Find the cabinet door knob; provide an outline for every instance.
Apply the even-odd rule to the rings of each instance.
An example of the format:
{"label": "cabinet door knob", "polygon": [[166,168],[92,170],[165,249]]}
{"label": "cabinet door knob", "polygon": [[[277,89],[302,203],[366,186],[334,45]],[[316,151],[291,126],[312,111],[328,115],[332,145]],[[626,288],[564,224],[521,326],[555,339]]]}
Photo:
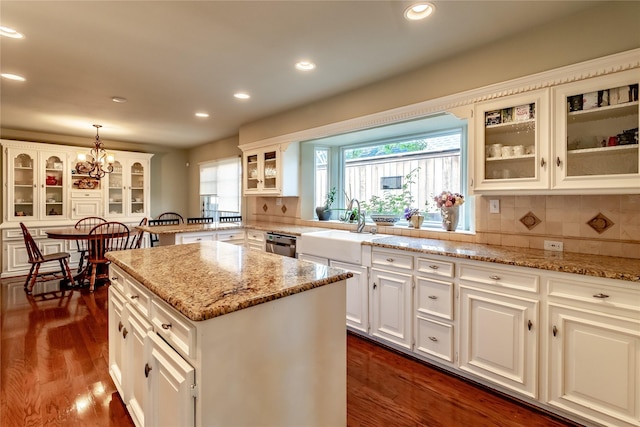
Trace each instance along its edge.
{"label": "cabinet door knob", "polygon": [[119,332],[122,331],[123,325],[121,321],[120,321],[118,325],[118,330]]}
{"label": "cabinet door knob", "polygon": [[386,261],[391,263],[395,261],[394,260],[393,258],[387,258]]}
{"label": "cabinet door knob", "polygon": [[429,336],[429,339],[434,342],[437,342],[438,340],[437,338],[433,336]]}
{"label": "cabinet door knob", "polygon": [[139,298],[139,296],[137,295],[132,295],[131,294],[130,299],[134,300]]}
{"label": "cabinet door knob", "polygon": [[601,293],[599,293],[592,296],[595,298],[604,299],[606,298],[609,298],[609,295]]}
{"label": "cabinet door knob", "polygon": [[373,289],[375,290],[377,288],[377,284],[375,283],[373,283]]}
{"label": "cabinet door knob", "polygon": [[491,275],[493,276],[489,276],[489,278],[496,281],[500,280],[500,277],[496,275]]}
{"label": "cabinet door knob", "polygon": [[437,270],[439,267],[440,266],[434,265],[429,265],[429,267],[430,269]]}
{"label": "cabinet door knob", "polygon": [[546,165],[546,162],[543,157],[542,159],[541,157],[540,166],[543,167]]}
{"label": "cabinet door knob", "polygon": [[561,164],[562,163],[559,157],[558,156],[556,160],[556,164],[559,168]]}
{"label": "cabinet door knob", "polygon": [[126,339],[126,337],[128,334],[128,330],[125,328],[127,327],[123,328],[122,334],[124,339]]}
{"label": "cabinet door knob", "polygon": [[552,329],[553,335],[555,337],[557,336],[558,330],[556,326],[554,325]]}
{"label": "cabinet door knob", "polygon": [[145,362],[144,374],[145,372],[145,377],[148,378],[149,374],[152,369],[147,362],[146,364]]}
{"label": "cabinet door knob", "polygon": [[428,298],[433,300],[437,300],[439,298],[435,295],[429,295]]}
{"label": "cabinet door knob", "polygon": [[168,323],[162,323],[161,325],[163,329],[167,330],[171,328],[172,326],[172,324],[170,323],[166,324]]}
{"label": "cabinet door knob", "polygon": [[528,324],[527,324],[529,332],[531,330],[533,325],[531,321],[532,320],[528,320]]}

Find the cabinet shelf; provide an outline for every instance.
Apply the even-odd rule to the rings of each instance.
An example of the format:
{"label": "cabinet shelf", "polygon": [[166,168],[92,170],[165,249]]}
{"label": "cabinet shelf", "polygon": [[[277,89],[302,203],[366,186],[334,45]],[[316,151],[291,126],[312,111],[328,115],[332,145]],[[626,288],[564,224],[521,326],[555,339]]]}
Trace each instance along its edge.
{"label": "cabinet shelf", "polygon": [[606,147],[599,147],[584,149],[568,150],[567,153],[571,155],[588,154],[620,154],[620,152],[627,151],[638,150],[638,144],[629,144],[625,145]]}
{"label": "cabinet shelf", "polygon": [[596,108],[585,110],[581,110],[567,113],[567,118],[573,123],[588,122],[592,121],[609,119],[618,117],[622,117],[634,114],[638,114],[638,101]]}
{"label": "cabinet shelf", "polygon": [[487,134],[494,134],[516,132],[524,131],[529,130],[535,130],[535,119],[527,119],[529,120],[515,121],[510,122],[491,125],[486,125],[485,128]]}
{"label": "cabinet shelf", "polygon": [[504,157],[492,157],[486,158],[487,163],[488,162],[495,162],[514,161],[525,160],[535,158],[535,154],[527,154],[525,155],[518,156]]}

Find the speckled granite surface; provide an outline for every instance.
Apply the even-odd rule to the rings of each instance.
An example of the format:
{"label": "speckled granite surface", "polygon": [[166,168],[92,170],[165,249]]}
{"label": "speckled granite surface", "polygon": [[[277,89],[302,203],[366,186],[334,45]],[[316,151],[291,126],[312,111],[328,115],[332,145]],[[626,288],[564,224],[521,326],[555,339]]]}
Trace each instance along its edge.
{"label": "speckled granite surface", "polygon": [[215,231],[243,228],[239,223],[208,223],[206,224],[178,224],[174,225],[140,226],[136,226],[136,228],[154,234],[174,234],[188,232]]}
{"label": "speckled granite surface", "polygon": [[260,252],[220,242],[203,242],[199,243],[123,251],[109,252],[107,258],[188,318],[195,321],[201,321],[339,281],[353,275],[342,270],[277,255]]}
{"label": "speckled granite surface", "polygon": [[635,259],[550,251],[510,247],[506,247],[406,237],[393,236],[362,243],[376,247],[391,249],[400,249],[414,252],[439,255],[518,266],[535,268],[554,271],[581,274],[591,276],[625,280],[640,283],[640,260]]}

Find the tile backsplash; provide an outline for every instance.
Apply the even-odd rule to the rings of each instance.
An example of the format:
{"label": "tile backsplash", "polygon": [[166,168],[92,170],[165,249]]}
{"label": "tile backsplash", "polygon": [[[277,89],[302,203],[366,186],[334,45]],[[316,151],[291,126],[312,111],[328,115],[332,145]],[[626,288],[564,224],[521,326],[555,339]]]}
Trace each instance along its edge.
{"label": "tile backsplash", "polygon": [[[507,246],[544,249],[544,240],[561,241],[565,252],[572,252],[640,259],[640,195],[542,195],[538,196],[475,196],[476,232],[470,233],[423,229],[417,230],[404,227],[388,227],[384,232],[389,234]],[[256,197],[247,199],[248,222],[271,222],[334,228],[353,228],[353,224],[300,220],[299,199],[294,197],[280,198]],[[500,200],[500,213],[489,213],[489,200]]]}

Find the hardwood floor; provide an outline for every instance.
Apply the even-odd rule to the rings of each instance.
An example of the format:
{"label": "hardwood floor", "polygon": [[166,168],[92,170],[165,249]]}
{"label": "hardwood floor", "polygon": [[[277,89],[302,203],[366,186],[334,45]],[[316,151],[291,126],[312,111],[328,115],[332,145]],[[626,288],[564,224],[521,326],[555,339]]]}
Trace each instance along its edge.
{"label": "hardwood floor", "polygon": [[[38,283],[30,297],[23,292],[23,278],[1,280],[0,355],[0,426],[133,426],[132,422],[108,374],[107,287],[103,286],[90,293],[86,290],[61,291],[56,282]],[[466,426],[566,426],[573,425],[551,417],[355,336],[348,333],[348,372],[347,385],[349,426]]]}

